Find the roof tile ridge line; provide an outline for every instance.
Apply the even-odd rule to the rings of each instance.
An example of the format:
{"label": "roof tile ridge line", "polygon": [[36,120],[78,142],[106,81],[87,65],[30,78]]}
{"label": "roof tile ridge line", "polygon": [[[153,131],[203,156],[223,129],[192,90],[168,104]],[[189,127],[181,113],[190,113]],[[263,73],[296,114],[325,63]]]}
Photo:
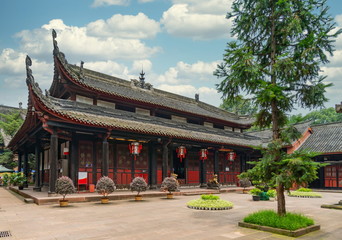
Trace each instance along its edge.
{"label": "roof tile ridge line", "polygon": [[342,121],[339,121],[335,122],[324,123],[316,124],[312,124],[311,127],[320,127],[329,125],[338,124],[342,124]]}

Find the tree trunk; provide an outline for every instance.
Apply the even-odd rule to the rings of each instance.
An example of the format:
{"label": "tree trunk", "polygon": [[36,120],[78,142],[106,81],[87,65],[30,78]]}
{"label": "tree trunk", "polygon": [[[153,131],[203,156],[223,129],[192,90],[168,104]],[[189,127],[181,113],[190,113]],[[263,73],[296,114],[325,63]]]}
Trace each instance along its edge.
{"label": "tree trunk", "polygon": [[283,184],[279,184],[277,187],[277,204],[278,212],[277,212],[279,216],[282,216],[286,214],[285,199],[284,188]]}

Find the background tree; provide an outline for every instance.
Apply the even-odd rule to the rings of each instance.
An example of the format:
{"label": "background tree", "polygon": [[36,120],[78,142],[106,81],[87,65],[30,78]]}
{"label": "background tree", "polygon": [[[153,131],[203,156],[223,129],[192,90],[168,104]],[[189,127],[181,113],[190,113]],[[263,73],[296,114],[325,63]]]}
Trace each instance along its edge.
{"label": "background tree", "polygon": [[[325,76],[320,76],[320,65],[328,62],[326,54],[332,55],[333,49],[332,42],[342,30],[334,31],[335,25],[332,18],[328,15],[328,8],[325,0],[235,0],[232,6],[232,11],[227,14],[227,18],[233,20],[232,34],[237,40],[228,43],[224,56],[223,62],[218,67],[214,74],[224,80],[216,88],[223,93],[223,98],[235,99],[242,93],[250,95],[259,110],[256,116],[256,125],[262,128],[272,126],[273,145],[278,146],[282,144],[281,135],[281,129],[287,121],[286,113],[291,111],[297,105],[304,108],[311,108],[322,107],[326,99],[324,95],[326,87],[331,86],[323,82]],[[283,216],[286,212],[284,190],[284,182],[277,181],[278,214]],[[281,148],[269,148],[272,158],[270,164],[277,165],[281,160]],[[273,174],[278,174],[276,166]]]}
{"label": "background tree", "polygon": [[305,121],[312,121],[312,125],[318,124],[322,124],[336,122],[341,122],[342,120],[342,114],[337,113],[335,109],[332,107],[328,108],[326,108],[319,110],[313,111],[309,113],[304,116],[302,116],[302,114],[293,115],[289,117],[289,124],[293,124]]}
{"label": "background tree", "polygon": [[257,112],[257,107],[253,105],[253,101],[250,99],[244,99],[242,95],[238,95],[235,99],[224,99],[222,104],[219,107],[230,112],[241,115],[255,115]]}
{"label": "background tree", "polygon": [[14,111],[13,112],[6,114],[0,113],[0,128],[4,129],[5,133],[10,136],[13,137],[16,132],[22,124],[23,122],[20,112]]}

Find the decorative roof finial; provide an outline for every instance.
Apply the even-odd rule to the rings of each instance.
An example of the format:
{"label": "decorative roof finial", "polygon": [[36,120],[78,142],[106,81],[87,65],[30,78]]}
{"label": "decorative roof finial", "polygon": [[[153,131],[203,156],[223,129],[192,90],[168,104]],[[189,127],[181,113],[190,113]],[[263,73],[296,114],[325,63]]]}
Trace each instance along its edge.
{"label": "decorative roof finial", "polygon": [[[139,78],[141,83],[144,83],[145,79],[144,75],[146,74],[143,72],[143,68],[140,74],[140,77]],[[142,84],[142,86],[143,86],[143,85]]]}
{"label": "decorative roof finial", "polygon": [[195,101],[198,102],[199,102],[199,94],[197,92],[195,95]]}
{"label": "decorative roof finial", "polygon": [[81,59],[80,68],[80,76],[83,80],[84,77],[84,74],[83,69],[84,63]]}
{"label": "decorative roof finial", "polygon": [[32,70],[30,68],[31,64],[32,66],[32,61],[30,57],[27,55],[25,60],[26,66],[26,71],[27,75],[26,82],[28,85],[31,84],[35,83],[34,82],[34,78],[32,74]]}
{"label": "decorative roof finial", "polygon": [[59,54],[59,49],[57,43],[57,41],[55,39],[57,38],[57,34],[55,30],[53,29],[52,31],[53,45],[54,48],[53,53],[55,56],[58,52]]}

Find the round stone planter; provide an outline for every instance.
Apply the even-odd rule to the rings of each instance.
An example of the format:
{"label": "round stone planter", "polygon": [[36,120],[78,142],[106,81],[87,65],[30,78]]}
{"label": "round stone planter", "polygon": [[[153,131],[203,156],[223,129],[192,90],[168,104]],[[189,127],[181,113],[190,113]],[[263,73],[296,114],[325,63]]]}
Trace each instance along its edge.
{"label": "round stone planter", "polygon": [[215,208],[205,207],[198,207],[190,206],[188,205],[187,207],[192,209],[201,210],[212,210],[210,211],[217,210],[228,210],[233,208],[231,207],[219,207]]}
{"label": "round stone planter", "polygon": [[64,207],[68,206],[68,200],[59,200],[60,207]]}
{"label": "round stone planter", "polygon": [[135,197],[135,201],[142,201],[142,195],[136,195]]}
{"label": "round stone planter", "polygon": [[172,194],[168,193],[167,194],[167,199],[173,199],[174,197],[175,196],[171,193]]}
{"label": "round stone planter", "polygon": [[101,203],[104,204],[108,204],[109,202],[109,198],[107,197],[102,197],[101,199]]}
{"label": "round stone planter", "polygon": [[252,196],[253,200],[254,201],[260,201],[260,196],[258,195],[254,195]]}

